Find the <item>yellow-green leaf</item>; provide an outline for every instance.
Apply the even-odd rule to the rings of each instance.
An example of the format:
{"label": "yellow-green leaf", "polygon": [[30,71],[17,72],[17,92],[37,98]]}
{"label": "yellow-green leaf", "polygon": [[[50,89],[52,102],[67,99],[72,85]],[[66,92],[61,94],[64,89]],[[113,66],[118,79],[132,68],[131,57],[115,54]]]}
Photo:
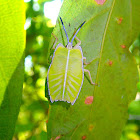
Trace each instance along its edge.
{"label": "yellow-green leaf", "polygon": [[13,136],[15,124],[19,110],[19,109],[21,102],[21,98],[23,82],[24,70],[24,60],[25,38],[24,23],[25,21],[24,4],[23,0],[1,0],[0,3],[0,139],[3,140],[8,140],[12,139],[12,134]]}

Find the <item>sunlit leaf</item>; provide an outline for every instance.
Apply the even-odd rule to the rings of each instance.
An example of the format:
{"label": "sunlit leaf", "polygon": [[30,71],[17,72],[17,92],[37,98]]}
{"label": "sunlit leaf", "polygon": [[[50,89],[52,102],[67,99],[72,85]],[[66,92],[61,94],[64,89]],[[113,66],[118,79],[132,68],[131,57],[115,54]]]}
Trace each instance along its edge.
{"label": "sunlit leaf", "polygon": [[3,140],[7,140],[11,139],[14,132],[15,124],[19,110],[19,109],[21,102],[22,86],[23,82],[24,70],[24,58],[25,38],[24,23],[25,21],[24,4],[22,0],[13,0],[9,1],[1,0],[0,5],[0,82],[0,113],[0,139]]}
{"label": "sunlit leaf", "polygon": [[[125,0],[121,1],[117,0],[106,0],[101,4],[97,4],[97,0],[92,0],[88,1],[80,0],[75,1],[71,0],[65,0],[61,9],[60,14],[62,18],[69,37],[71,39],[74,32],[80,26],[82,22],[86,20],[85,24],[80,31],[77,36],[82,41],[81,46],[82,47],[84,56],[87,57],[87,62],[91,61],[91,63],[85,68],[90,70],[92,78],[94,82],[98,83],[98,86],[94,86],[90,84],[89,79],[87,75],[85,75],[83,86],[77,100],[73,106],[67,103],[63,102],[56,102],[52,104],[49,112],[48,129],[48,139],[54,139],[59,136],[63,139],[68,139],[77,140],[81,139],[116,140],[120,139],[121,133],[126,121],[128,117],[127,113],[128,105],[135,97],[137,89],[136,88],[136,84],[138,80],[138,74],[136,64],[131,53],[129,52],[129,48],[132,43],[138,35],[140,31],[140,26],[139,15],[140,11],[139,4],[140,6],[140,1],[134,0]],[[53,32],[58,38],[58,43],[63,43],[65,46],[67,43],[66,38],[61,24],[59,20],[58,21],[56,27]],[[85,104],[85,101],[88,96],[93,96],[93,100],[92,104]],[[50,44],[50,48],[54,42],[54,37],[52,37],[52,41]]]}

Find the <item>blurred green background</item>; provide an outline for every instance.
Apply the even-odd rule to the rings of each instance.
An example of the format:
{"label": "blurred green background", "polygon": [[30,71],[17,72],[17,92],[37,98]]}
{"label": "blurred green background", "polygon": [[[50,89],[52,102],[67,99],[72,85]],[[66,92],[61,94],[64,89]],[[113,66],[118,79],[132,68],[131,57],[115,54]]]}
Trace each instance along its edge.
{"label": "blurred green background", "polygon": [[[46,139],[47,135],[47,125],[49,104],[48,103],[47,98],[45,98],[45,81],[47,74],[47,70],[49,66],[48,60],[50,56],[47,56],[49,50],[50,51],[48,46],[53,29],[63,0],[54,0],[56,1],[48,0],[25,0],[26,12],[26,19],[25,28],[27,32],[26,39],[25,65],[25,75],[23,87],[22,103],[16,126],[15,134],[14,135],[13,140],[42,140]],[[128,112],[129,114],[129,118],[122,134],[121,140],[139,140],[140,138],[140,81],[137,85],[138,89],[138,94],[137,92],[136,100],[132,102],[129,106]],[[135,58],[138,65],[139,74],[140,76],[140,70],[139,66],[140,62],[140,36],[132,45],[130,48],[130,52],[132,52]]]}

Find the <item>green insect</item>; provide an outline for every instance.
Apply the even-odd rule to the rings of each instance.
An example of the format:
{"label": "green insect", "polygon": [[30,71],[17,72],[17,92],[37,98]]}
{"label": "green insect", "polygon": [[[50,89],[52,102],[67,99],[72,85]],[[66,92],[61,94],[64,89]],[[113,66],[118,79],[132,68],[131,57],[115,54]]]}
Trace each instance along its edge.
{"label": "green insect", "polygon": [[[61,43],[57,45],[56,49],[55,46],[57,42],[57,38],[54,36],[56,39],[55,43],[54,43],[53,47],[55,50],[53,55],[52,62],[50,65],[47,76],[48,90],[50,97],[50,99],[52,103],[55,101],[67,101],[67,102],[72,104],[73,105],[78,97],[80,91],[83,83],[84,77],[84,72],[88,72],[88,74],[90,78],[91,84],[95,85],[96,84],[92,82],[91,76],[89,70],[83,68],[83,60],[87,60],[85,59],[87,58],[83,57],[82,49],[80,46],[81,42],[76,36],[79,31],[84,24],[86,22],[83,22],[72,38],[71,42],[69,42],[69,39],[67,34],[62,20],[60,16],[60,18],[61,22],[67,38],[68,43],[67,44],[65,48]],[[78,39],[78,43],[74,46],[73,47],[72,43],[74,39]],[[85,64],[87,64],[86,61]]]}

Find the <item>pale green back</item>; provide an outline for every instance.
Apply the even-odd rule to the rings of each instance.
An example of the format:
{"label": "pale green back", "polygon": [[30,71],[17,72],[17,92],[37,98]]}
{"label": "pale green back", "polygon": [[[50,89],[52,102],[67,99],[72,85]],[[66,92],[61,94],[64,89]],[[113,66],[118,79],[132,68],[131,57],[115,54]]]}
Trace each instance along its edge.
{"label": "pale green back", "polygon": [[78,47],[81,49],[70,49],[70,50],[66,48],[61,44],[59,44],[55,50],[52,62],[48,71],[48,77],[47,75],[49,93],[51,101],[51,102],[58,101],[66,101],[73,104],[78,96],[79,93],[82,85],[84,76],[83,73],[84,73],[83,68],[83,57],[81,47]]}

